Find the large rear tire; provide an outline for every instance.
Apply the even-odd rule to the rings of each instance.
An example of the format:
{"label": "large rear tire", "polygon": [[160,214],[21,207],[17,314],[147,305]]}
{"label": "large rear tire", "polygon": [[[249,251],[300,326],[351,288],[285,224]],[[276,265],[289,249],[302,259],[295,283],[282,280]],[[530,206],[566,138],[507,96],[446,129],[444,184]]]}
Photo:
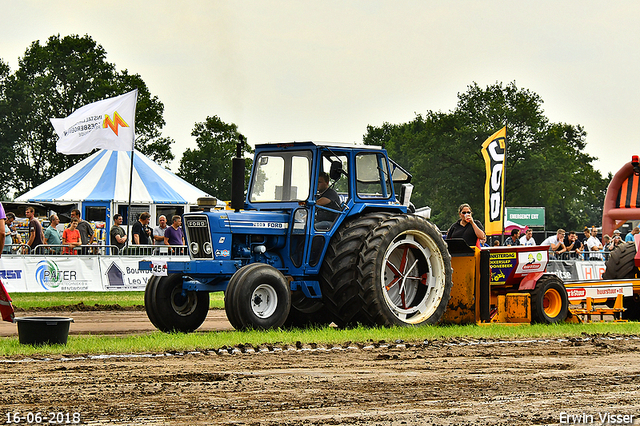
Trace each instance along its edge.
{"label": "large rear tire", "polygon": [[366,317],[361,315],[364,305],[364,301],[358,282],[357,263],[368,234],[385,219],[391,216],[391,213],[378,212],[365,214],[342,224],[333,236],[326,252],[320,273],[321,281],[322,300],[329,320],[342,327],[360,322],[367,325],[371,324]]}
{"label": "large rear tire", "polygon": [[415,326],[438,323],[445,311],[450,297],[452,283],[452,272],[450,256],[441,235],[436,227],[423,218],[412,215],[398,215],[389,218],[381,223],[368,237],[363,249],[358,269],[365,302],[365,310],[374,323],[381,326]]}
{"label": "large rear tire", "polygon": [[[636,253],[636,246],[634,242],[623,242],[609,254],[609,258],[605,263],[606,269],[603,275],[603,279],[632,279],[640,276],[640,271],[635,265],[634,260]],[[637,294],[623,299],[623,305],[626,309],[622,314],[622,319],[633,320],[640,320],[640,300]],[[612,307],[613,301],[606,303]]]}
{"label": "large rear tire", "polygon": [[531,310],[532,322],[539,323],[546,323],[548,324],[562,322],[567,318],[569,304],[567,291],[562,282],[556,275],[543,275],[536,283],[535,289],[531,292]]}
{"label": "large rear tire", "polygon": [[635,266],[634,262],[634,258],[636,254],[636,247],[634,242],[627,242],[619,244],[619,246],[610,253],[609,258],[605,263],[606,269],[603,275],[603,279],[625,279],[636,278],[639,272],[638,267]]}
{"label": "large rear tire", "polygon": [[145,292],[145,307],[150,320],[160,330],[164,332],[191,332],[197,329],[205,320],[209,309],[209,292],[182,291],[183,278],[181,274],[171,274],[156,279],[147,284]]}

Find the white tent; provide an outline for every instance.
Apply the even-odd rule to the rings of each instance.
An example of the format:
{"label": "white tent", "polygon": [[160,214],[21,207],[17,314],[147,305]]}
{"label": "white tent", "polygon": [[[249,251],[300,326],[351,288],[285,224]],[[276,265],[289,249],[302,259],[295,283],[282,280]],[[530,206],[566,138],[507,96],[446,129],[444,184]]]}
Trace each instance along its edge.
{"label": "white tent", "polygon": [[[16,198],[16,202],[78,203],[78,207],[83,213],[83,218],[90,218],[97,211],[104,212],[107,229],[110,225],[112,215],[119,212],[126,217],[126,208],[129,198],[131,152],[121,151],[99,150],[89,157],[37,187]],[[188,206],[196,206],[198,198],[210,196],[157,164],[136,150],[133,163],[134,169],[131,196],[131,212],[133,216],[143,211],[151,213],[153,226],[156,216],[183,206],[182,211],[188,212]],[[218,201],[219,207],[224,207],[224,202]]]}

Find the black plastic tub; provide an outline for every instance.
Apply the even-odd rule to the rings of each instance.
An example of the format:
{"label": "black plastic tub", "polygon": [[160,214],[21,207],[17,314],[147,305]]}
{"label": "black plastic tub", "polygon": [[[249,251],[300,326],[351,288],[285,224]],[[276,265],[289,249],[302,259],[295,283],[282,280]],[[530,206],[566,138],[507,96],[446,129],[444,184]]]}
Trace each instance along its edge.
{"label": "black plastic tub", "polygon": [[70,323],[73,322],[73,318],[53,317],[16,317],[15,320],[17,324],[19,341],[20,344],[40,345],[55,344],[66,344],[69,332]]}

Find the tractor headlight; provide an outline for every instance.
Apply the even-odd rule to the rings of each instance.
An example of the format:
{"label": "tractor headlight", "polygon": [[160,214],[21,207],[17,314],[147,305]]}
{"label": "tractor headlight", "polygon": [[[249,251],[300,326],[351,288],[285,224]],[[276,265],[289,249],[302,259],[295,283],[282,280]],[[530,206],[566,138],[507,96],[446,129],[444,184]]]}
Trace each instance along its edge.
{"label": "tractor headlight", "polygon": [[210,242],[205,242],[203,246],[203,250],[206,255],[211,255],[212,253],[212,246]]}
{"label": "tractor headlight", "polygon": [[197,255],[199,251],[199,247],[197,243],[196,242],[192,242],[189,247],[192,254]]}

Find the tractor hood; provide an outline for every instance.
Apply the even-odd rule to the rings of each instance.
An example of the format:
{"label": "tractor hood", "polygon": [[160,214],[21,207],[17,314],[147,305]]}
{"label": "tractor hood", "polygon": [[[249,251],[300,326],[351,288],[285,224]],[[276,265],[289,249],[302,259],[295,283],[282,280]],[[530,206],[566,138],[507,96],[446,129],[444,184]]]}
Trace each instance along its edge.
{"label": "tractor hood", "polygon": [[[208,213],[200,213],[209,216],[210,228],[212,233],[222,233],[226,232],[248,234],[277,235],[285,235],[289,226],[289,215],[285,213],[262,211],[243,211],[239,212],[227,211],[215,211]],[[194,214],[184,215],[193,217]],[[187,227],[189,226],[189,222],[187,222]]]}

